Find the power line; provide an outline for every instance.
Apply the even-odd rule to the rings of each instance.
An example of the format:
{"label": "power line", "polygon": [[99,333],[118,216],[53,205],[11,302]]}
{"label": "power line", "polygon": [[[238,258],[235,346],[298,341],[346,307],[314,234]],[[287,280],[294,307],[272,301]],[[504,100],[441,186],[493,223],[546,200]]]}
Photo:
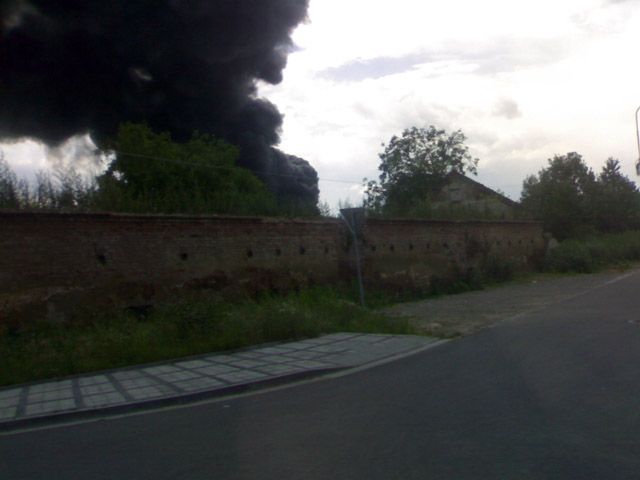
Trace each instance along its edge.
{"label": "power line", "polygon": [[[228,167],[191,162],[154,156],[116,150],[112,150],[109,152],[135,157],[151,159],[180,165],[185,165],[218,170],[232,171],[238,168],[245,168],[243,167]],[[301,175],[297,175],[259,171],[255,171],[247,169],[253,173],[260,175],[287,178],[293,178],[297,179],[301,178]],[[340,179],[318,178],[318,180],[329,182],[361,185],[363,182],[351,181],[353,180]]]}
{"label": "power line", "polygon": [[[216,170],[232,171],[238,168],[245,168],[236,166],[230,167],[191,162],[163,157],[136,153],[119,150],[112,150],[109,152],[134,157],[144,158],[161,161],[174,164],[191,166]],[[278,173],[259,171],[254,171],[246,169],[255,174],[259,175],[286,178],[300,179],[300,175]],[[334,183],[339,183],[362,186],[364,182],[352,180],[317,177],[319,181]],[[494,188],[522,187],[522,184],[503,184],[501,185],[495,185]]]}

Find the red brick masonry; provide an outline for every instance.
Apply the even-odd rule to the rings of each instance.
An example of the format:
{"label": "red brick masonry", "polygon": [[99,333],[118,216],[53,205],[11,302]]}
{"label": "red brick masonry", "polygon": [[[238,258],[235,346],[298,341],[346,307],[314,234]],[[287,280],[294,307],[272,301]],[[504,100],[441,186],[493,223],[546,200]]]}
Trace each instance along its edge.
{"label": "red brick masonry", "polygon": [[[0,212],[0,320],[14,312],[34,307],[50,318],[88,302],[123,305],[147,304],[170,290],[184,288],[212,290],[265,289],[283,290],[306,284],[327,284],[352,275],[353,255],[350,238],[339,219],[299,220],[270,218],[174,216]],[[360,248],[363,255],[366,282],[396,286],[427,286],[434,276],[444,278],[477,266],[488,255],[498,255],[525,267],[545,249],[542,226],[534,222],[466,222],[391,220],[367,220]]]}

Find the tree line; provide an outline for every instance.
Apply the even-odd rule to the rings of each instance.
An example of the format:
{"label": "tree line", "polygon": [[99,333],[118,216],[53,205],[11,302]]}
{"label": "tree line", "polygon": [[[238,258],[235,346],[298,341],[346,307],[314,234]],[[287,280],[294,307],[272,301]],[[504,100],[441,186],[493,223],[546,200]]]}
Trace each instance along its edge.
{"label": "tree line", "polygon": [[[571,152],[564,155],[555,155],[537,174],[528,176],[523,183],[519,216],[543,221],[546,230],[559,239],[576,238],[599,232],[604,233],[620,232],[640,228],[640,192],[633,181],[621,173],[619,159],[608,158],[599,174],[595,174],[578,153]],[[433,218],[436,213],[431,206],[445,184],[448,173],[476,174],[478,160],[470,155],[464,134],[459,130],[449,134],[444,130],[431,126],[427,128],[411,128],[404,131],[401,136],[393,136],[380,155],[380,175],[377,181],[365,181],[364,205],[372,215]],[[483,212],[470,212],[471,216],[477,218]]]}
{"label": "tree line", "polygon": [[582,237],[596,232],[613,233],[640,228],[640,193],[634,182],[621,173],[619,159],[608,158],[597,176],[587,165],[582,156],[575,152],[571,152],[564,155],[557,155],[548,160],[547,166],[540,170],[538,174],[529,176],[524,180],[521,201],[523,208],[536,218],[543,221],[546,229],[559,239]]}
{"label": "tree line", "polygon": [[[0,208],[153,213],[227,214],[254,215],[330,215],[330,209],[326,203],[315,206],[288,205],[278,201],[261,180],[248,170],[237,166],[238,151],[236,147],[214,137],[197,133],[186,143],[175,143],[167,133],[156,133],[143,124],[123,124],[113,142],[102,153],[109,158],[108,168],[97,177],[87,179],[72,167],[37,173],[34,184],[18,178],[0,156]],[[543,221],[546,230],[559,239],[575,238],[599,232],[608,233],[640,229],[640,192],[633,181],[621,173],[619,160],[610,157],[597,175],[577,152],[564,155],[555,155],[537,174],[528,176],[523,183],[519,216]],[[451,172],[469,175],[477,173],[478,159],[470,155],[465,136],[460,130],[449,133],[433,126],[425,128],[412,127],[391,139],[380,154],[379,180],[365,181],[364,205],[369,215],[385,217],[452,218],[454,211],[438,212],[432,206]],[[468,218],[482,218],[482,212],[466,212]]]}
{"label": "tree line", "polygon": [[144,124],[122,124],[116,137],[102,152],[109,160],[107,169],[95,178],[86,178],[72,166],[37,173],[33,183],[18,178],[5,160],[0,157],[0,208],[23,209],[38,209],[62,211],[103,211],[141,213],[234,214],[239,215],[306,215],[316,213],[316,206],[293,205],[279,202],[263,181],[248,170],[237,166],[238,148],[210,135],[195,133],[187,143],[174,142],[168,133],[156,133]]}

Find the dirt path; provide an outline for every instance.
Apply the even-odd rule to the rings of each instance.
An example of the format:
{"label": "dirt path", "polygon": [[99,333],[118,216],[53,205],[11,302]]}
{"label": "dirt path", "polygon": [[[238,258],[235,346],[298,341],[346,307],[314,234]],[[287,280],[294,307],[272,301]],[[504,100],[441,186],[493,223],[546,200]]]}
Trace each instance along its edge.
{"label": "dirt path", "polygon": [[587,292],[634,270],[623,271],[611,271],[594,274],[557,277],[540,276],[524,282],[516,282],[485,290],[440,297],[421,301],[398,304],[381,310],[386,314],[398,317],[409,317],[420,332],[439,337],[452,337],[471,334],[519,314],[540,309],[544,307]]}

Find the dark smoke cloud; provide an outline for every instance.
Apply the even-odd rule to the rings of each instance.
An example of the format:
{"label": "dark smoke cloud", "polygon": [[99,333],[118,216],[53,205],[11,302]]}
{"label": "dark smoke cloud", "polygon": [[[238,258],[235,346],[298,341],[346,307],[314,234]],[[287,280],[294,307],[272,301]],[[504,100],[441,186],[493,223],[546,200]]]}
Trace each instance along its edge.
{"label": "dark smoke cloud", "polygon": [[185,140],[196,130],[215,134],[241,146],[241,164],[256,172],[277,174],[263,177],[280,196],[296,198],[315,204],[318,194],[316,171],[305,161],[285,154],[272,147],[278,144],[283,117],[272,103],[256,97],[256,80],[275,84],[280,82],[288,53],[292,47],[291,32],[307,15],[309,0],[58,0],[0,0],[0,138],[11,139],[30,137],[54,146],[75,135],[89,133],[98,146],[113,135],[122,121],[145,121],[155,130],[170,131],[176,140]]}

